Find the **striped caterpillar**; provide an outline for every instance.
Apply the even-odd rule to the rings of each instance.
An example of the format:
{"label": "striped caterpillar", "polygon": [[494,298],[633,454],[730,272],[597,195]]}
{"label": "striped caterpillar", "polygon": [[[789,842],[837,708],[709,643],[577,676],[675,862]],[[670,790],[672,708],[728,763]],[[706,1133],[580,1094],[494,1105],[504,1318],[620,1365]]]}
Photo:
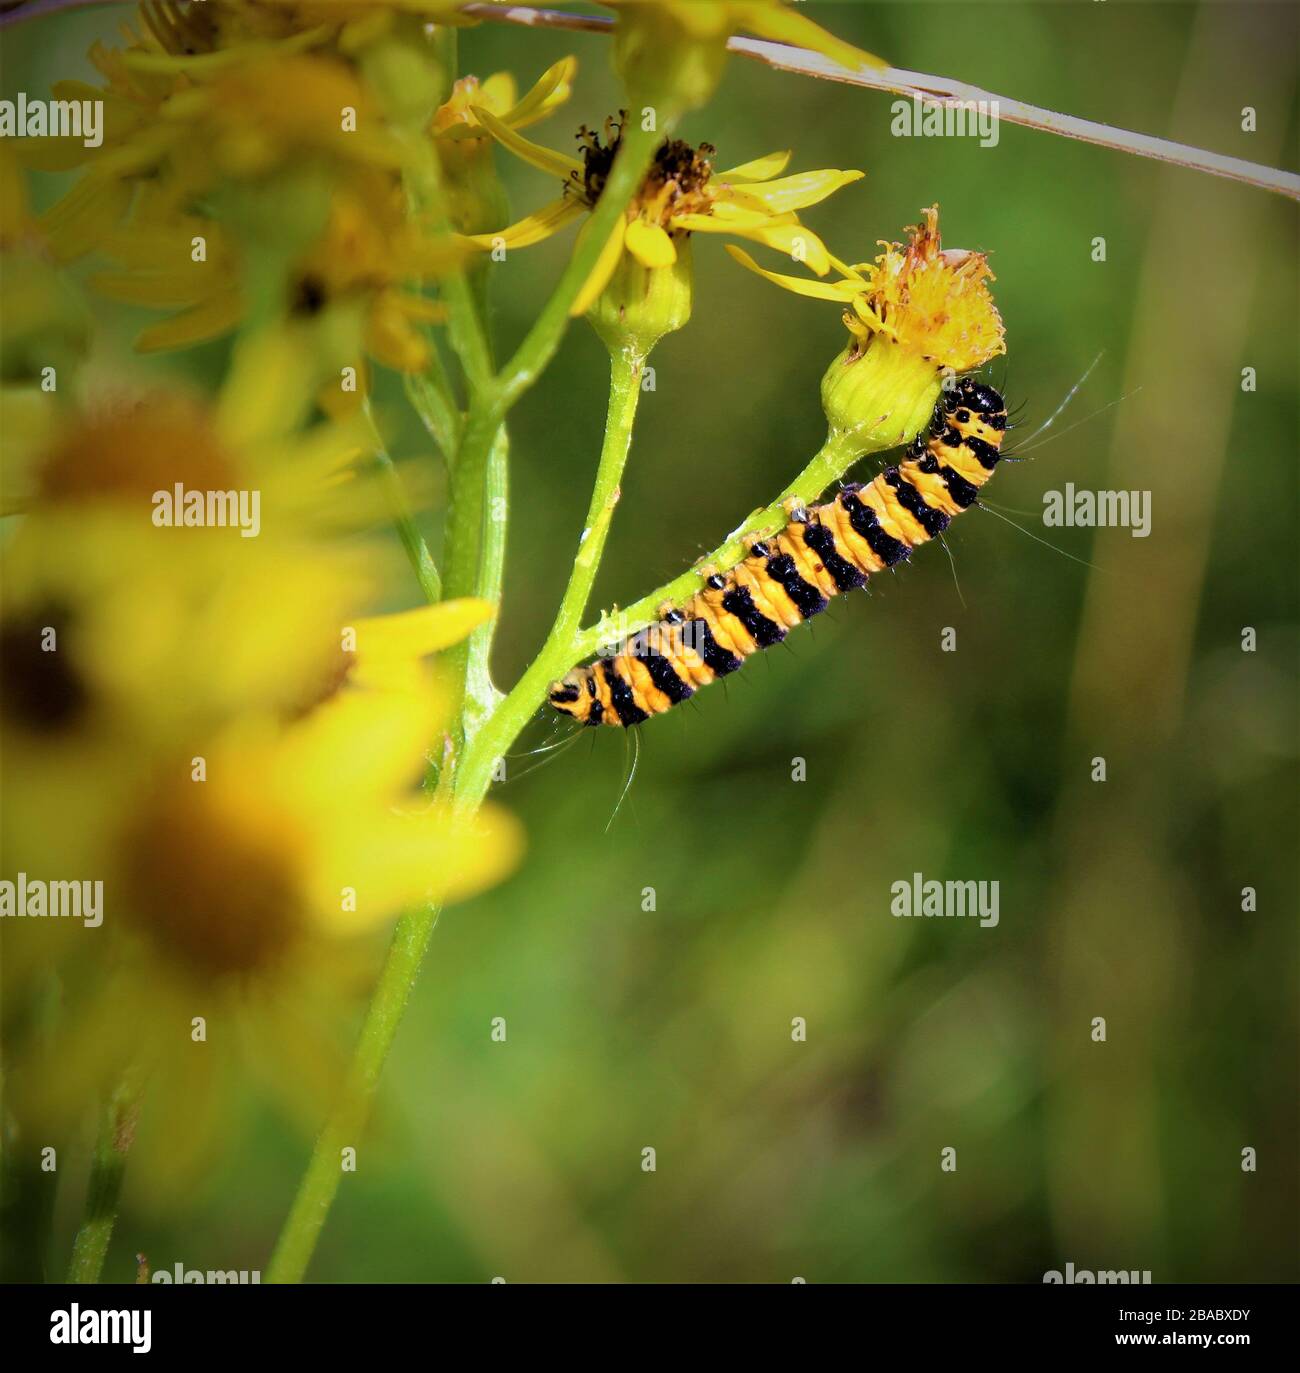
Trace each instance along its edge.
{"label": "striped caterpillar", "polygon": [[691,697],[698,688],[737,670],[753,652],[784,640],[787,630],[825,609],[831,596],[863,586],[869,575],[907,559],[912,549],[942,533],[953,517],[972,505],[997,464],[1007,420],[1004,399],[994,389],[967,376],[942,394],[927,433],[919,434],[902,462],[881,472],[869,484],[846,483],[832,500],[816,506],[788,505],[789,522],[778,534],[752,544],[748,556],[729,571],[709,574],[701,590],[681,607],[662,606],[658,622],[627,639],[615,654],[573,670],[548,690],[550,705],[585,725],[633,726]]}

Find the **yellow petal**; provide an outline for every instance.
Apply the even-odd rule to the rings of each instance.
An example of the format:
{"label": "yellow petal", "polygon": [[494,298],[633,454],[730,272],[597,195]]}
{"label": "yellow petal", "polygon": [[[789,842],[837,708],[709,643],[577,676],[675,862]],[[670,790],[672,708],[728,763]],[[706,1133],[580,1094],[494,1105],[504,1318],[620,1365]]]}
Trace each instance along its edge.
{"label": "yellow petal", "polygon": [[587,280],[570,310],[570,315],[576,317],[585,314],[595,302],[611,279],[623,251],[626,231],[626,219],[620,215]]}
{"label": "yellow petal", "polygon": [[826,248],[818,236],[802,224],[770,223],[753,227],[736,227],[733,231],[737,236],[759,242],[789,254],[794,261],[804,263],[819,276],[824,276],[830,270],[830,261]]}
{"label": "yellow petal", "polygon": [[80,180],[71,191],[41,216],[40,227],[57,262],[66,263],[88,252],[115,230],[130,203],[133,188],[127,182],[88,175]]}
{"label": "yellow petal", "polygon": [[460,598],[403,612],[356,620],[356,650],[359,659],[423,658],[461,641],[476,627],[492,617],[496,608],[489,602],[475,598]]}
{"label": "yellow petal", "polygon": [[239,323],[243,313],[242,295],[236,290],[230,290],[201,303],[191,309],[142,331],[135,341],[135,350],[145,353],[188,347],[217,338],[233,329]]}
{"label": "yellow petal", "polygon": [[792,155],[790,149],[771,153],[725,171],[715,174],[715,180],[723,182],[744,182],[765,181],[780,174],[788,163]]}
{"label": "yellow petal", "polygon": [[851,301],[857,290],[849,282],[824,282],[783,275],[761,268],[748,253],[729,243],[726,247],[729,254],[743,266],[783,288],[804,296],[844,303]]}
{"label": "yellow petal", "polygon": [[865,67],[885,68],[889,64],[873,54],[863,51],[836,37],[807,17],[775,4],[760,3],[752,0],[742,6],[732,7],[741,11],[738,25],[759,37],[786,43],[820,53],[852,72]]}
{"label": "yellow petal", "polygon": [[502,71],[495,73],[482,82],[479,88],[479,95],[483,104],[495,112],[503,113],[512,109],[517,103],[517,89],[514,77],[511,73]]}
{"label": "yellow petal", "polygon": [[[729,201],[716,201],[707,215],[690,213],[674,215],[672,221],[675,228],[685,229],[691,232],[722,233],[737,231],[742,228],[754,228],[774,221],[775,217],[764,209],[742,205]],[[782,222],[797,222],[793,216],[787,216]]]}
{"label": "yellow petal", "polygon": [[545,117],[557,106],[569,98],[572,81],[577,69],[577,59],[571,55],[553,64],[538,80],[519,102],[502,115],[502,122],[515,129],[525,127]]}
{"label": "yellow petal", "polygon": [[[522,827],[507,811],[488,803],[472,821],[457,821],[442,807],[431,807],[424,812],[392,815],[363,814],[340,825],[336,843],[330,844],[313,882],[317,894],[313,912],[321,929],[338,936],[375,927],[418,903],[460,901],[502,880],[516,866],[524,847]],[[343,910],[337,894],[346,886],[356,890],[356,911]]]}
{"label": "yellow petal", "polygon": [[669,234],[660,226],[639,216],[627,226],[625,240],[627,249],[645,267],[651,269],[671,266],[677,259],[676,249]]}
{"label": "yellow petal", "polygon": [[296,332],[282,322],[270,324],[253,333],[245,333],[233,349],[221,393],[216,418],[219,431],[232,448],[294,431],[305,417],[320,379],[316,362]]}
{"label": "yellow petal", "polygon": [[743,196],[760,201],[774,213],[784,213],[797,210],[820,202],[842,187],[862,179],[864,173],[860,171],[819,170],[802,173],[746,188]]}
{"label": "yellow petal", "polygon": [[341,691],[284,731],[265,763],[263,775],[267,789],[289,810],[317,814],[333,810],[341,816],[355,816],[358,807],[374,801],[389,802],[417,783],[424,770],[424,751],[433,741],[440,708],[430,693]]}
{"label": "yellow petal", "polygon": [[154,271],[98,272],[89,277],[89,284],[95,292],[115,302],[147,308],[168,309],[191,306],[211,295],[212,274],[197,271],[189,267],[176,267]]}
{"label": "yellow petal", "polygon": [[567,182],[582,171],[580,165],[575,159],[527,140],[481,106],[471,106],[475,115],[483,125],[502,145],[528,163]]}
{"label": "yellow petal", "polygon": [[435,324],[444,322],[448,317],[448,308],[443,302],[409,293],[402,293],[397,298],[400,309],[411,320],[425,324]]}
{"label": "yellow petal", "polygon": [[469,236],[469,241],[485,250],[491,250],[500,241],[508,248],[526,247],[549,237],[584,212],[584,206],[572,196],[563,196],[523,219],[494,233]]}

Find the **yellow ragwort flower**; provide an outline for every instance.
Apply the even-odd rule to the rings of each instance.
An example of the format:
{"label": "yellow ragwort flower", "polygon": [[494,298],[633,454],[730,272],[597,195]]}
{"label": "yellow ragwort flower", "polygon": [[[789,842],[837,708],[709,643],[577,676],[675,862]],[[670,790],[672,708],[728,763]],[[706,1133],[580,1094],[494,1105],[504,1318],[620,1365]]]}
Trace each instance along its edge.
{"label": "yellow ragwort flower", "polygon": [[823,402],[832,428],[870,434],[875,444],[909,441],[932,411],[944,376],[972,370],[1005,350],[1003,325],[987,284],[993,277],[984,253],[941,249],[937,206],[924,210],[922,224],[911,229],[907,246],[881,242],[883,251],[873,263],[849,265],[833,258],[839,280],[820,281],[774,273],[758,266],[747,253],[728,244],[728,250],[742,265],[795,294],[841,303],[851,341],[823,378]]}
{"label": "yellow ragwort flower", "polygon": [[833,258],[841,279],[831,282],[812,281],[766,271],[741,250],[729,245],[730,253],[745,266],[786,289],[802,295],[841,302],[850,307],[842,318],[854,338],[861,346],[874,334],[882,334],[940,367],[963,373],[1005,351],[1004,327],[985,283],[994,279],[984,253],[961,250],[943,251],[938,226],[938,206],[924,210],[922,225],[911,228],[907,246],[880,241],[883,251],[874,262],[849,266]]}
{"label": "yellow ragwort flower", "polygon": [[[678,245],[692,233],[718,233],[759,242],[787,253],[821,275],[829,271],[832,262],[821,239],[799,221],[796,211],[817,203],[865,175],[859,171],[820,170],[780,177],[792,154],[780,151],[716,174],[712,167],[713,147],[707,143],[694,147],[679,139],[668,139],[660,146],[640,190],[603,249],[595,267],[573,307],[573,314],[585,313],[608,284],[625,252],[647,269],[671,267],[677,260]],[[481,121],[505,147],[532,165],[561,178],[564,192],[557,200],[495,234],[473,237],[480,248],[518,248],[541,241],[595,206],[620,145],[620,124],[607,119],[603,137],[583,127],[578,136],[583,145],[580,160],[531,142],[480,107],[476,112]]]}
{"label": "yellow ragwort flower", "polygon": [[[291,261],[281,308],[289,322],[310,326],[336,312],[353,312],[363,349],[379,364],[407,373],[427,366],[429,344],[419,328],[443,320],[443,307],[414,288],[411,283],[440,276],[466,260],[466,248],[449,235],[430,236],[409,219],[399,184],[377,168],[359,168],[329,192],[324,226]],[[136,350],[148,352],[188,347],[227,334],[247,316],[249,305],[244,256],[236,241],[217,222],[177,212],[142,188],[132,222],[108,234],[100,247],[115,266],[92,275],[89,285],[107,298],[132,305],[180,311],[141,332]],[[191,246],[200,237],[205,245],[203,261],[195,262]]]}
{"label": "yellow ragwort flower", "polygon": [[[461,900],[499,881],[515,865],[523,845],[519,826],[496,806],[463,823],[415,791],[437,710],[427,682],[419,692],[351,693],[286,728],[252,719],[222,733],[190,741],[183,755],[162,758],[118,800],[106,867],[27,869],[32,876],[102,877],[101,928],[65,930],[74,921],[5,920],[6,981],[32,969],[30,944],[60,935],[65,998],[52,1052],[60,1072],[44,1070],[45,1057],[11,1041],[6,1100],[20,1119],[49,1128],[66,1123],[130,1067],[149,1076],[148,1102],[138,1143],[151,1178],[171,1191],[234,1126],[228,1090],[237,1068],[309,1125],[344,1065],[340,1039],[378,951],[372,939],[402,910],[429,900]],[[41,980],[29,978],[6,987],[8,1005]],[[203,756],[206,780],[192,777],[191,753]]]}
{"label": "yellow ragwort flower", "polygon": [[[0,650],[6,682],[0,697],[0,877],[103,885],[95,920],[2,919],[4,1001],[16,1030],[7,1043],[6,1105],[34,1128],[65,1124],[131,1065],[151,1075],[143,1151],[168,1177],[182,1171],[186,1153],[233,1123],[214,1066],[233,1062],[270,1077],[278,1098],[320,1108],[331,1033],[359,991],[385,925],[417,902],[461,899],[499,879],[519,856],[519,827],[496,807],[468,827],[431,802],[420,784],[447,726],[434,658],[492,613],[482,601],[456,601],[378,616],[358,613],[393,596],[374,548],[334,539],[343,510],[369,523],[353,460],[364,448],[364,424],[299,426],[311,385],[292,346],[273,335],[243,340],[216,407],[166,392],[70,415],[35,463],[26,514],[0,551]],[[250,539],[230,525],[181,525],[176,482],[191,494],[258,494],[261,526]],[[64,998],[53,1061],[22,1034],[24,1001],[48,982],[37,970],[57,967]]]}

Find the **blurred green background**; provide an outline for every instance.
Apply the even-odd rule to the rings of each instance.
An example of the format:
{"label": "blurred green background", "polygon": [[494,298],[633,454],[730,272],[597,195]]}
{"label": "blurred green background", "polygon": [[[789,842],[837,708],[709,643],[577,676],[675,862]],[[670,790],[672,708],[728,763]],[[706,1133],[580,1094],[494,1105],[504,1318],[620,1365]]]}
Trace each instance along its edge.
{"label": "blurred green background", "polygon": [[[970,140],[891,137],[891,96],[782,74],[735,59],[714,102],[682,131],[717,145],[720,166],[792,146],[793,168],[862,167],[868,178],[805,215],[839,256],[863,261],[937,200],[946,244],[990,251],[1010,352],[987,370],[1032,431],[1103,354],[1046,448],[1000,470],[988,500],[1051,547],[974,511],[937,547],[832,611],[730,682],[642,731],[640,766],[625,807],[606,831],[628,764],[622,735],[606,730],[500,792],[531,836],[526,865],[491,896],[445,914],[390,1063],[374,1126],[342,1188],[311,1273],[319,1281],[1040,1281],[1046,1269],[1150,1269],[1156,1282],[1297,1278],[1296,816],[1296,209],[1277,195],[1004,123],[995,149]],[[811,17],[903,67],[955,77],[1023,100],[1275,166],[1295,165],[1295,10],[1286,5],[1072,4],[807,4]],[[779,490],[822,440],[818,379],[842,339],[836,309],[782,293],[740,270],[712,240],[697,242],[694,321],[658,347],[597,601],[625,604],[674,575]],[[606,356],[581,325],[513,418],[513,518],[496,669],[508,685],[540,642],[570,568],[602,430]],[[307,1159],[307,1140],[251,1097],[227,1152],[183,1208],[151,1201],[148,1177],[132,1176],[106,1276],[129,1281],[138,1250],[159,1267],[261,1268]],[[464,71],[514,70],[523,86],[567,51],[581,62],[573,103],[532,135],[558,148],[620,104],[604,38],[487,25],[461,36]],[[6,34],[4,94],[84,72],[88,38],[112,32],[116,6]],[[912,875],[1001,882],[1001,923],[893,919],[889,885]],[[494,277],[494,324],[503,349],[522,336],[570,251],[569,237],[511,255]],[[1042,495],[1065,486],[1150,491],[1153,532],[1042,528]],[[555,194],[543,174],[502,161],[516,216]],[[389,377],[381,409],[403,457],[426,451]],[[226,347],[215,345],[148,366],[219,377]],[[60,1199],[60,1245],[75,1228],[76,1187]]]}

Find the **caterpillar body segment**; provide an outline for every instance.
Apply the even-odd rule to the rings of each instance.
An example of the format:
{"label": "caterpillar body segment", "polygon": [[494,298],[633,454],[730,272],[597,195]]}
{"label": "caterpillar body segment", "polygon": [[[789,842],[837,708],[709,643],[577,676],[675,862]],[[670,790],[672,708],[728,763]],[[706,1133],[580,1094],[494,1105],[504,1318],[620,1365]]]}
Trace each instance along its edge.
{"label": "caterpillar body segment", "polygon": [[754,543],[745,559],[727,572],[707,575],[703,588],[680,607],[663,606],[658,622],[625,641],[616,653],[574,670],[549,688],[550,705],[586,725],[631,726],[670,709],[716,679],[736,671],[751,654],[783,640],[790,629],[824,609],[832,596],[861,587],[872,574],[905,560],[915,548],[942,533],[953,518],[976,503],[978,492],[995,470],[1007,421],[1005,402],[994,388],[966,377],[942,395],[927,433],[919,434],[901,463],[885,469],[868,484],[846,483],[830,501],[812,507],[791,506],[789,522],[779,533]]}

